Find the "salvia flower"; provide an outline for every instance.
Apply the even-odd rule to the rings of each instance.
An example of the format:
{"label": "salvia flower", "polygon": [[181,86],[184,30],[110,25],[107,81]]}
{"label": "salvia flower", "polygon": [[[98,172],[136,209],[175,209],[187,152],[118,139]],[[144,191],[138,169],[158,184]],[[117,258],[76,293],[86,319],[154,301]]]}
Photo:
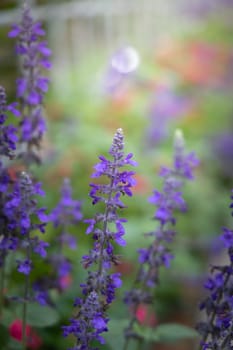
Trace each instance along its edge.
{"label": "salvia flower", "polygon": [[40,23],[33,20],[30,9],[26,4],[24,4],[22,14],[21,24],[14,24],[8,35],[11,38],[17,38],[18,42],[16,46],[16,54],[20,56],[21,60],[21,76],[17,81],[17,97],[19,98],[22,116],[20,127],[20,142],[25,145],[21,155],[27,162],[39,162],[40,160],[38,154],[34,151],[39,149],[42,136],[46,130],[46,126],[43,109],[44,96],[48,89],[49,79],[44,74],[44,70],[50,68],[51,66],[49,59],[51,52],[47,46],[47,42],[42,39],[45,34]]}
{"label": "salvia flower", "polygon": [[13,113],[16,117],[20,115],[17,109],[15,104],[8,105],[6,100],[7,100],[5,89],[0,85],[0,154],[1,158],[0,165],[0,210],[1,214],[0,221],[0,229],[1,233],[0,246],[0,267],[3,267],[5,259],[9,251],[14,250],[17,244],[17,240],[16,237],[11,237],[8,219],[3,215],[8,194],[11,189],[11,185],[12,181],[8,169],[9,165],[9,161],[15,156],[16,147],[18,139],[17,134],[17,128],[10,124],[7,124],[8,119],[7,112]]}
{"label": "salvia flower", "polygon": [[[7,226],[7,230],[8,236],[5,234],[1,244],[3,244],[12,250],[16,250],[17,248],[24,249],[28,252],[30,249],[30,254],[34,253],[41,256],[43,259],[46,255],[46,250],[48,243],[41,240],[35,235],[32,236],[32,232],[36,230],[44,234],[47,218],[45,212],[45,208],[38,208],[36,196],[39,195],[44,195],[39,184],[33,184],[33,183],[30,177],[27,173],[23,172],[17,181],[12,185],[12,191],[7,194],[3,212]],[[21,260],[17,260],[17,270],[21,273],[28,275],[32,268],[32,260],[27,254],[26,258]]]}
{"label": "salvia flower", "polygon": [[76,240],[74,236],[69,233],[70,227],[77,224],[82,219],[81,206],[81,202],[72,198],[72,189],[69,178],[65,178],[61,190],[61,198],[57,206],[54,208],[49,216],[49,220],[53,223],[54,227],[60,230],[59,240],[62,244],[66,244],[72,249],[76,249]]}
{"label": "salvia flower", "polygon": [[96,340],[102,344],[104,340],[100,334],[107,331],[108,318],[106,314],[106,310],[115,298],[115,289],[121,287],[121,282],[120,273],[110,273],[109,269],[118,263],[118,258],[114,253],[114,244],[124,246],[126,242],[123,237],[125,232],[123,224],[126,220],[118,216],[118,210],[126,207],[121,200],[122,195],[132,196],[131,188],[134,184],[133,171],[123,170],[122,168],[128,165],[136,166],[136,162],[132,160],[132,154],[124,155],[124,139],[122,129],[118,129],[114,137],[112,145],[109,151],[111,157],[111,161],[103,156],[98,157],[100,161],[94,168],[93,178],[100,178],[105,177],[108,181],[107,185],[101,181],[101,184],[94,183],[90,184],[91,188],[90,195],[93,204],[99,203],[103,203],[105,208],[104,213],[97,213],[94,218],[85,220],[88,225],[86,233],[92,235],[94,242],[94,246],[88,255],[83,256],[83,264],[85,268],[93,267],[93,269],[88,271],[88,276],[86,282],[80,285],[81,287],[83,296],[75,300],[75,305],[78,309],[77,313],[71,320],[69,325],[63,327],[64,335],[73,334],[76,339],[76,344],[72,349],[79,350],[93,350],[92,341]]}
{"label": "salvia flower", "polygon": [[[56,289],[62,292],[72,281],[71,277],[72,265],[71,261],[63,253],[63,248],[68,246],[69,248],[74,250],[77,246],[76,237],[70,233],[71,226],[75,226],[82,220],[81,202],[72,198],[72,189],[69,178],[64,180],[61,190],[61,197],[57,205],[48,216],[48,221],[52,222],[55,230],[56,238],[55,242],[53,245],[53,249],[48,256],[46,260],[48,264],[51,274],[41,277],[34,283],[33,288],[35,292],[37,300],[43,305],[51,302],[48,291]],[[41,253],[46,253],[44,245],[41,245],[36,248]]]}
{"label": "salvia flower", "polygon": [[57,240],[58,244],[58,250],[57,254],[55,253],[49,258],[52,265],[56,266],[56,271],[58,271],[58,277],[60,278],[67,275],[71,272],[71,264],[69,260],[63,255],[61,251],[63,246],[69,246],[70,249],[76,249],[76,238],[69,232],[71,226],[77,225],[77,223],[81,221],[82,217],[81,208],[81,202],[72,198],[72,189],[69,178],[64,180],[61,190],[61,198],[58,204],[52,211],[49,216],[49,220],[54,224],[54,228],[58,230]]}
{"label": "salvia flower", "polygon": [[200,349],[205,350],[215,349],[217,350],[232,349],[233,319],[233,230],[223,227],[220,238],[228,252],[229,261],[228,264],[221,266],[211,266],[211,273],[204,285],[208,292],[207,297],[201,302],[200,307],[201,310],[205,311],[206,316],[206,320],[198,324],[197,328],[201,336]]}
{"label": "salvia flower", "polygon": [[169,245],[174,239],[175,234],[174,225],[176,224],[175,211],[185,212],[187,208],[181,191],[184,184],[184,180],[193,178],[192,170],[198,163],[197,158],[191,153],[186,155],[182,133],[178,130],[175,135],[174,152],[174,163],[172,168],[163,167],[160,172],[160,176],[163,177],[163,187],[161,191],[155,190],[152,197],[149,198],[149,202],[156,206],[154,217],[158,224],[154,231],[145,235],[153,236],[153,242],[148,248],[142,248],[138,250],[140,267],[133,288],[125,294],[124,302],[129,305],[132,312],[132,318],[126,332],[127,343],[133,331],[133,326],[137,319],[136,314],[139,305],[152,303],[153,299],[154,289],[159,283],[160,275],[160,268],[163,266],[167,268],[170,266],[170,261],[174,258],[170,250]]}
{"label": "salvia flower", "polygon": [[10,111],[17,116],[19,116],[20,115],[18,111],[14,106],[14,104],[8,105],[7,106],[6,98],[6,94],[5,90],[1,85],[0,87],[0,152],[1,156],[5,156],[9,158],[12,158],[16,149],[16,144],[18,140],[17,133],[17,128],[10,124],[6,126],[7,115],[7,111]]}

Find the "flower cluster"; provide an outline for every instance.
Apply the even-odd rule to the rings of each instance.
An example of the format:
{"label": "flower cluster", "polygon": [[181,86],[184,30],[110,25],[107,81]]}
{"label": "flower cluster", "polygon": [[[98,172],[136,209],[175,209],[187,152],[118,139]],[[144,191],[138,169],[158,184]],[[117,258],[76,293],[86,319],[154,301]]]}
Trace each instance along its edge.
{"label": "flower cluster", "polygon": [[16,54],[20,56],[22,65],[21,70],[22,75],[17,81],[17,96],[19,99],[22,117],[20,128],[20,142],[25,146],[20,155],[26,163],[36,162],[40,162],[40,158],[34,149],[39,150],[42,136],[46,129],[45,120],[43,114],[43,106],[44,94],[47,92],[48,88],[49,79],[43,75],[43,70],[51,68],[51,64],[48,58],[51,54],[50,50],[47,46],[47,42],[41,39],[45,34],[40,22],[34,22],[29,7],[24,3],[21,23],[13,25],[11,30],[8,35],[11,38],[18,37],[18,42],[16,46]]}
{"label": "flower cluster", "polygon": [[7,105],[5,89],[0,85],[0,154],[1,158],[0,165],[0,210],[2,214],[1,216],[0,223],[2,238],[0,241],[0,268],[4,265],[5,256],[7,255],[8,249],[12,249],[14,246],[14,242],[7,239],[9,232],[8,222],[6,217],[3,214],[5,208],[6,200],[8,193],[11,189],[11,179],[8,172],[6,159],[12,159],[15,153],[17,140],[17,130],[12,124],[6,125],[7,117],[7,111],[11,111],[18,116],[19,112],[15,108],[15,104]]}
{"label": "flower cluster", "polygon": [[209,294],[200,305],[200,309],[205,311],[206,315],[206,321],[198,323],[197,328],[202,337],[200,345],[200,350],[205,350],[214,349],[219,350],[228,349],[232,349],[233,319],[233,244],[233,230],[224,227],[220,237],[228,251],[229,263],[222,266],[215,265],[211,267],[211,274],[205,282],[204,287],[208,290]]}
{"label": "flower cluster", "polygon": [[170,251],[169,245],[174,239],[175,232],[173,228],[176,222],[175,215],[175,211],[178,210],[182,212],[186,212],[186,204],[181,191],[185,179],[193,179],[192,170],[198,164],[198,160],[193,153],[187,154],[185,153],[183,136],[180,131],[177,131],[175,136],[174,155],[174,163],[172,169],[163,167],[160,172],[160,176],[164,177],[163,191],[155,190],[153,196],[148,200],[157,207],[153,218],[159,223],[155,231],[146,234],[154,238],[152,244],[147,248],[142,248],[138,250],[140,267],[135,280],[134,286],[130,291],[126,293],[124,300],[126,304],[130,306],[133,311],[132,319],[129,326],[126,331],[126,338],[132,337],[133,325],[136,320],[136,316],[137,309],[140,304],[148,304],[152,303],[153,297],[153,288],[159,284],[159,273],[162,266],[168,267],[173,256]]}
{"label": "flower cluster", "polygon": [[[25,171],[12,177],[9,169],[14,158],[23,160],[24,166],[40,162],[39,152],[42,138],[46,128],[43,110],[44,96],[48,88],[49,80],[42,72],[51,67],[49,60],[51,52],[43,38],[45,33],[40,23],[34,21],[26,2],[23,7],[21,23],[13,25],[8,37],[18,38],[16,53],[20,56],[21,74],[17,82],[17,97],[19,101],[19,112],[15,103],[8,105],[4,88],[0,86],[0,228],[0,317],[3,327],[8,324],[10,337],[22,344],[22,349],[40,349],[43,342],[31,325],[37,324],[29,320],[32,302],[36,301],[43,306],[47,304],[48,324],[58,321],[55,314],[59,310],[51,310],[57,301],[63,303],[59,294],[71,281],[71,262],[63,253],[63,248],[66,244],[72,249],[76,249],[76,240],[70,228],[82,221],[81,202],[73,199],[71,186],[69,180],[65,178],[61,191],[61,200],[47,217],[45,208],[38,204],[37,196],[44,196],[41,185]],[[91,218],[84,220],[87,225],[86,234],[92,236],[93,246],[89,253],[82,257],[82,265],[87,271],[86,280],[80,284],[81,291],[74,303],[75,310],[69,324],[62,327],[64,336],[72,335],[76,342],[71,350],[97,350],[96,343],[105,344],[103,333],[108,331],[109,325],[108,309],[116,297],[116,289],[122,285],[120,272],[111,272],[111,268],[119,264],[120,257],[114,251],[126,245],[124,224],[128,221],[118,213],[126,207],[122,200],[123,196],[132,196],[132,188],[135,184],[134,173],[126,167],[136,166],[132,153],[124,154],[124,137],[122,129],[117,129],[107,158],[101,155],[92,175],[90,195],[93,205],[98,204],[101,209]],[[149,200],[156,208],[154,215],[156,227],[153,231],[146,234],[153,242],[147,247],[138,249],[139,259],[139,269],[132,289],[126,293],[124,300],[132,312],[131,318],[125,332],[124,350],[128,348],[129,341],[134,337],[140,341],[145,336],[136,331],[135,323],[149,327],[158,326],[156,317],[150,310],[155,287],[160,283],[160,272],[162,267],[169,267],[173,255],[170,248],[175,236],[176,212],[185,212],[187,208],[182,191],[185,180],[193,180],[193,170],[199,162],[193,153],[186,154],[182,133],[177,130],[174,147],[174,162],[172,168],[163,167],[160,172],[163,182],[162,190],[155,190]],[[199,307],[206,312],[206,321],[198,323],[197,328],[201,336],[200,350],[222,350],[233,349],[232,337],[233,329],[233,230],[223,227],[221,238],[228,252],[228,261],[224,266],[213,265],[205,286],[209,293]],[[131,46],[121,50],[112,58],[106,81],[106,87],[110,93],[117,95],[122,84],[135,70],[139,63],[139,56]],[[9,297],[5,281],[11,274],[11,262],[7,255],[14,257],[20,277],[14,285],[19,290],[23,289],[19,296]],[[186,101],[181,100],[177,101],[162,93],[159,99],[156,113],[160,115],[164,106],[176,113],[176,109],[186,110]],[[48,221],[52,222],[57,235],[50,254],[47,254],[48,242],[40,239],[40,234],[45,233],[45,228]],[[48,270],[45,276],[30,273],[36,268],[38,255],[48,263]],[[12,300],[20,301],[22,305],[22,314],[19,319],[18,310],[8,314],[5,310]],[[21,118],[18,128],[10,124],[7,117],[9,112]],[[38,317],[39,321],[43,327],[43,321]],[[145,337],[150,339],[149,332]],[[13,314],[14,320],[10,319]]]}
{"label": "flower cluster", "polygon": [[[36,195],[44,195],[40,183],[34,184],[28,174],[23,172],[18,180],[14,183],[12,191],[8,193],[3,210],[4,217],[7,222],[7,232],[1,242],[1,246],[6,247],[11,250],[15,250],[18,248],[32,249],[33,252],[44,258],[46,255],[46,248],[49,244],[41,240],[36,236],[31,237],[31,232],[37,230],[44,234],[45,230],[45,227],[47,219],[45,212],[45,208],[38,208],[37,204]],[[30,273],[32,266],[32,261],[27,255],[26,259],[17,261],[18,267],[18,271],[26,275]]]}
{"label": "flower cluster", "polygon": [[53,249],[50,253],[47,259],[49,270],[47,275],[39,278],[33,285],[33,288],[38,302],[42,305],[51,303],[49,295],[49,290],[56,289],[62,291],[71,282],[71,274],[72,266],[71,262],[63,253],[63,247],[68,245],[69,249],[76,249],[76,239],[69,231],[71,227],[78,224],[82,220],[81,206],[81,202],[72,198],[72,189],[69,178],[64,180],[61,190],[61,197],[59,202],[55,208],[51,212],[48,216],[48,221],[53,223],[53,225],[56,231],[56,242],[53,246]]}
{"label": "flower cluster", "polygon": [[[0,293],[0,315],[5,302],[4,289],[6,278],[5,270],[7,261],[6,258],[10,253],[15,256],[18,272],[24,275],[24,294],[22,298],[15,296],[11,299],[23,301],[23,310],[22,334],[23,342],[25,342],[26,332],[26,304],[30,301],[35,299],[30,292],[29,276],[33,267],[34,254],[39,255],[44,259],[47,254],[46,249],[49,244],[41,239],[34,232],[44,233],[47,219],[45,212],[45,208],[39,208],[37,201],[36,196],[40,195],[44,195],[40,183],[36,183],[26,172],[15,173],[13,177],[11,171],[15,165],[11,159],[20,157],[19,149],[20,143],[26,140],[22,137],[24,132],[25,120],[28,119],[33,127],[37,128],[35,116],[39,116],[42,106],[42,100],[30,105],[30,101],[25,98],[27,94],[33,93],[33,84],[40,71],[37,51],[39,47],[36,43],[38,40],[38,35],[43,35],[41,27],[34,24],[30,16],[29,8],[25,5],[23,12],[22,24],[19,26],[15,25],[9,34],[11,38],[19,35],[20,39],[17,48],[17,53],[22,55],[22,67],[23,77],[18,80],[18,96],[20,99],[19,107],[21,112],[16,108],[18,104],[14,103],[7,105],[6,98],[6,94],[4,88],[0,86],[0,152],[1,156],[0,169],[0,207],[1,215],[0,224],[1,228],[0,251],[1,282]],[[8,111],[18,117],[22,117],[20,124],[18,128],[7,122],[7,117]],[[32,127],[28,132],[33,141],[28,143],[28,148],[25,154],[30,151],[33,144],[38,146],[38,142],[34,139]],[[21,90],[24,83],[24,94],[20,96],[20,85]]]}
{"label": "flower cluster", "polygon": [[82,289],[83,297],[76,299],[75,304],[78,309],[77,314],[71,320],[70,325],[63,327],[64,335],[73,334],[76,340],[75,350],[89,350],[94,349],[91,344],[94,339],[103,344],[102,333],[108,330],[107,326],[108,320],[106,312],[109,306],[115,298],[115,289],[121,286],[120,273],[110,273],[108,271],[113,265],[118,264],[118,258],[114,253],[113,242],[123,247],[127,242],[122,238],[125,232],[123,224],[127,220],[118,216],[118,210],[125,207],[120,198],[123,195],[132,196],[131,188],[134,184],[133,171],[121,170],[121,168],[127,165],[137,165],[132,159],[133,154],[124,155],[124,141],[122,129],[118,129],[114,137],[109,153],[113,159],[109,160],[102,156],[99,157],[100,161],[94,168],[93,178],[106,177],[110,180],[108,184],[100,184],[94,183],[90,184],[91,188],[90,194],[93,204],[103,202],[105,208],[104,213],[97,213],[94,218],[85,220],[89,225],[85,233],[92,234],[94,241],[94,248],[90,251],[88,255],[83,256],[83,267],[88,268],[94,265],[97,266],[97,270],[89,270],[86,283],[80,285]]}
{"label": "flower cluster", "polygon": [[60,229],[60,235],[58,239],[62,245],[66,244],[72,249],[76,249],[76,240],[74,236],[69,233],[69,227],[78,223],[82,219],[81,206],[80,201],[74,200],[72,197],[72,189],[69,178],[65,178],[61,190],[61,198],[57,206],[54,208],[49,216],[49,220],[53,223],[54,227]]}
{"label": "flower cluster", "polygon": [[20,115],[19,111],[15,108],[15,104],[7,105],[6,100],[6,94],[5,90],[1,85],[0,87],[0,152],[1,156],[5,156],[9,158],[12,158],[16,149],[16,142],[18,141],[17,132],[17,128],[15,128],[12,124],[6,125],[7,115],[7,111],[13,112],[16,116]]}
{"label": "flower cluster", "polygon": [[56,238],[59,246],[59,253],[54,255],[50,257],[50,262],[55,265],[58,272],[58,277],[63,277],[70,273],[71,269],[71,264],[68,259],[64,257],[61,253],[62,247],[67,244],[71,249],[76,249],[76,238],[69,233],[69,227],[75,225],[82,220],[81,206],[80,202],[72,198],[72,188],[69,179],[64,179],[63,185],[61,189],[61,197],[60,201],[56,207],[52,211],[49,216],[49,220],[51,221],[56,229],[60,230],[60,235]]}

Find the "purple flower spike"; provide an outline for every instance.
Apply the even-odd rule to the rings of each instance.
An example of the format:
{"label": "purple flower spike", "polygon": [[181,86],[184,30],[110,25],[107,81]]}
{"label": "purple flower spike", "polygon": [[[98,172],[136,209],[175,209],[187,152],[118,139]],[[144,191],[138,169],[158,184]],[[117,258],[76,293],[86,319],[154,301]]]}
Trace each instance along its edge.
{"label": "purple flower spike", "polygon": [[49,216],[49,220],[53,223],[54,227],[59,229],[60,233],[58,240],[60,241],[61,245],[66,244],[72,249],[76,249],[76,238],[69,233],[69,228],[74,225],[81,221],[82,217],[81,209],[81,205],[80,201],[72,199],[72,188],[69,179],[65,179],[61,189],[61,198],[58,204],[52,211]]}
{"label": "purple flower spike", "polygon": [[220,237],[228,251],[229,263],[222,266],[211,266],[211,274],[203,285],[208,291],[207,297],[201,302],[200,307],[201,310],[205,311],[206,317],[205,321],[198,323],[197,329],[201,336],[200,346],[199,350],[224,349],[232,349],[233,312],[233,300],[232,296],[233,280],[233,230],[223,227],[221,236]]}
{"label": "purple flower spike", "polygon": [[[18,247],[26,251],[26,259],[18,262],[18,272],[22,273],[26,275],[30,274],[32,267],[31,258],[29,258],[33,252],[40,255],[44,259],[47,253],[46,248],[50,245],[46,242],[42,241],[35,235],[32,236],[32,231],[39,230],[44,232],[44,228],[46,219],[45,210],[44,208],[38,208],[36,197],[38,194],[36,190],[37,186],[34,185],[30,177],[27,173],[23,172],[8,191],[7,192],[4,199],[4,204],[2,210],[5,220],[5,236],[4,240],[0,245],[0,253],[6,255],[7,250],[15,251]],[[43,224],[43,231],[41,228]]]}
{"label": "purple flower spike", "polygon": [[14,105],[7,106],[6,101],[6,95],[5,90],[1,85],[0,88],[0,152],[1,156],[6,156],[11,159],[14,155],[14,151],[16,150],[16,143],[18,140],[18,138],[16,134],[17,130],[14,126],[10,125],[4,125],[7,118],[6,112],[8,110],[15,114],[17,110],[12,106]]}
{"label": "purple flower spike", "polygon": [[[17,81],[17,96],[19,100],[22,113],[22,118],[20,124],[20,142],[26,145],[20,155],[25,161],[28,164],[36,162],[40,163],[40,158],[38,154],[42,137],[46,129],[43,107],[44,95],[48,89],[49,79],[43,75],[43,70],[48,69],[50,65],[48,59],[51,53],[47,46],[47,42],[40,40],[45,34],[44,30],[41,27],[41,23],[34,22],[30,9],[25,3],[22,12],[21,24],[14,24],[8,36],[12,38],[17,38],[16,54],[21,56],[21,77]],[[47,61],[46,66],[44,61]]]}
{"label": "purple flower spike", "polygon": [[133,311],[133,315],[128,327],[125,331],[126,339],[131,337],[133,331],[133,326],[136,321],[135,314],[138,307],[141,303],[151,304],[153,300],[154,288],[160,283],[160,269],[162,266],[169,268],[173,256],[170,251],[169,244],[173,242],[175,234],[173,227],[176,223],[175,213],[178,209],[181,213],[186,211],[186,204],[181,191],[185,180],[194,178],[192,172],[194,167],[198,164],[196,157],[187,155],[185,151],[183,137],[181,132],[177,131],[175,135],[174,154],[174,159],[173,168],[161,168],[160,175],[163,179],[163,187],[162,191],[155,190],[152,197],[149,198],[149,202],[156,206],[154,217],[158,224],[155,230],[147,234],[155,239],[148,248],[142,248],[138,249],[140,267],[135,280],[135,285],[139,286],[132,289],[126,293],[124,300],[126,304],[130,306]]}
{"label": "purple flower spike", "polygon": [[[48,291],[52,289],[56,289],[61,293],[63,288],[61,287],[63,278],[71,278],[72,264],[70,260],[65,256],[63,254],[63,249],[67,246],[71,249],[75,250],[77,247],[76,237],[70,233],[72,226],[76,226],[82,220],[81,202],[77,200],[73,199],[71,183],[69,179],[64,179],[61,190],[61,196],[57,205],[48,216],[45,213],[45,208],[40,208],[37,212],[37,216],[42,220],[47,221],[52,223],[56,233],[56,243],[54,243],[52,247],[53,249],[47,257],[46,250],[48,243],[43,241],[38,241],[35,248],[33,248],[35,253],[47,258],[47,262],[52,273],[43,277],[38,281],[36,281],[37,287],[38,297],[42,296],[46,293],[46,298],[44,298],[44,302],[51,303],[49,296]],[[44,195],[38,183],[34,188],[37,193]]]}
{"label": "purple flower spike", "polygon": [[88,255],[83,256],[82,262],[85,268],[93,267],[92,271],[88,271],[87,282],[80,285],[82,289],[83,297],[76,299],[75,304],[78,307],[77,316],[71,320],[70,325],[63,327],[64,335],[74,334],[76,340],[76,345],[71,349],[76,350],[97,350],[92,345],[92,341],[95,340],[102,344],[105,342],[100,333],[107,332],[108,319],[106,315],[106,311],[115,298],[115,289],[121,287],[120,273],[109,274],[108,270],[114,265],[118,264],[118,258],[114,253],[114,244],[125,246],[126,242],[122,237],[125,232],[123,225],[126,220],[118,217],[118,210],[124,208],[124,205],[119,198],[123,195],[131,195],[131,188],[134,182],[132,176],[134,172],[121,169],[127,165],[137,165],[132,159],[132,154],[124,155],[124,138],[122,129],[118,129],[114,137],[112,145],[109,151],[111,160],[101,156],[99,158],[99,163],[94,166],[94,173],[91,177],[98,178],[104,177],[108,179],[108,183],[95,184],[91,184],[90,196],[94,205],[100,202],[104,203],[105,209],[104,213],[97,213],[93,219],[83,220],[89,225],[86,232],[88,234],[92,234],[94,242],[94,246]]}
{"label": "purple flower spike", "polygon": [[29,275],[32,268],[32,262],[28,259],[23,260],[25,261],[18,261],[17,264],[18,262],[18,266],[17,268],[18,272],[23,273],[21,274]]}

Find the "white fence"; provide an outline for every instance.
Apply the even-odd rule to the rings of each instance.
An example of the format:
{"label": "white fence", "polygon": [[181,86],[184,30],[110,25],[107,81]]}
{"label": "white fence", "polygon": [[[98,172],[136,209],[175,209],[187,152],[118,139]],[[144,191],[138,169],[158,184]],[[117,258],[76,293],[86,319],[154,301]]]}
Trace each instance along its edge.
{"label": "white fence", "polygon": [[[195,4],[201,6],[204,0],[102,0],[74,0],[56,4],[56,1],[48,0],[48,5],[40,6],[35,6],[36,0],[30,0],[35,18],[46,21],[49,41],[49,45],[53,51],[54,69],[52,74],[56,75],[56,70],[76,64],[80,59],[95,51],[107,56],[111,52],[122,46],[130,44],[141,50],[155,49],[159,40],[165,36],[171,37],[186,31],[193,31],[198,28],[198,24],[202,21],[202,17],[194,16],[188,16],[185,12],[185,7]],[[0,11],[0,25],[9,25],[19,17],[19,9],[9,11]],[[212,0],[213,9],[217,2],[223,0]],[[22,0],[17,0],[21,4]]]}
{"label": "white fence", "polygon": [[[43,6],[34,6],[33,12],[36,18],[47,21],[49,30],[50,40],[50,44],[55,52],[59,51],[68,52],[74,62],[79,55],[83,55],[89,48],[100,48],[108,51],[119,46],[128,43],[142,47],[148,47],[155,44],[161,32],[174,35],[182,29],[192,26],[192,20],[182,15],[182,6],[184,0],[109,0],[84,0],[82,1],[67,1],[57,4],[51,1],[50,4]],[[0,11],[0,25],[8,25],[17,19],[19,15],[19,9],[8,11]],[[31,0],[32,6],[36,0]],[[64,61],[64,55],[58,55],[63,57]]]}

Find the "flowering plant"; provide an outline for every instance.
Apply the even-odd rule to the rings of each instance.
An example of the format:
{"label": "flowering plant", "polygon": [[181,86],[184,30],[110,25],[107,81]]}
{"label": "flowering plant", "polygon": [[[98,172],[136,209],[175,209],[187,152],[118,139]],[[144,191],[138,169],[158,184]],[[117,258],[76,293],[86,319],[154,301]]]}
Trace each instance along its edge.
{"label": "flowering plant", "polygon": [[[46,128],[43,106],[49,80],[44,74],[44,70],[52,67],[48,58],[51,52],[42,38],[45,34],[40,23],[33,21],[29,6],[24,4],[21,23],[13,25],[8,37],[17,38],[16,52],[21,58],[21,73],[17,83],[17,102],[7,105],[5,88],[0,86],[0,208],[1,212],[0,261],[0,312],[2,349],[50,349],[51,344],[46,344],[46,333],[52,333],[59,324],[59,333],[65,337],[61,341],[62,348],[77,350],[96,350],[108,347],[114,350],[149,349],[151,344],[188,338],[195,339],[201,350],[225,350],[233,348],[233,316],[232,292],[233,230],[224,227],[221,239],[227,249],[229,260],[225,265],[213,264],[210,276],[205,283],[205,287],[211,293],[199,306],[207,315],[206,320],[198,323],[196,329],[175,323],[160,324],[152,311],[157,289],[163,279],[163,267],[168,268],[176,254],[173,245],[178,230],[176,225],[178,212],[184,213],[188,210],[182,189],[185,181],[194,179],[193,172],[199,162],[194,153],[187,153],[181,130],[175,132],[173,166],[161,168],[159,175],[163,180],[162,190],[154,190],[148,201],[156,207],[154,215],[155,227],[143,236],[148,242],[146,247],[138,247],[138,265],[132,285],[129,283],[122,299],[128,318],[121,321],[119,338],[116,346],[110,339],[115,336],[111,310],[119,296],[118,289],[124,288],[120,268],[125,259],[120,247],[125,247],[127,242],[127,219],[120,214],[133,199],[134,188],[136,184],[135,173],[130,167],[138,166],[132,153],[125,153],[124,134],[120,127],[116,130],[108,156],[101,155],[94,169],[89,196],[93,206],[100,207],[91,218],[83,219],[82,201],[74,199],[70,179],[64,179],[58,204],[49,212],[37,197],[46,195],[31,166],[42,162],[40,153],[42,138]],[[74,265],[66,246],[78,254],[81,241],[87,238],[80,232],[77,243],[73,228],[81,230],[86,225],[86,235],[92,238],[91,249],[83,254],[81,261]],[[10,112],[20,119],[17,125],[6,123]],[[17,162],[21,164],[23,171],[12,175],[10,170]],[[120,52],[120,67],[126,75],[124,52]],[[52,226],[56,237],[48,237]],[[78,267],[80,274],[77,280],[73,277]],[[119,66],[113,59],[115,69]],[[197,341],[199,331],[201,340]]]}

